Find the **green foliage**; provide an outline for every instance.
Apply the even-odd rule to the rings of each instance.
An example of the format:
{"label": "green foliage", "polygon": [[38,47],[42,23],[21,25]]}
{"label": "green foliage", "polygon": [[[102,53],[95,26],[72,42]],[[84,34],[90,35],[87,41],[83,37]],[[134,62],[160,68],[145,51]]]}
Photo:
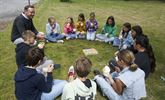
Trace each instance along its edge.
{"label": "green foliage", "polygon": [[70,2],[72,0],[60,0],[60,2]]}
{"label": "green foliage", "polygon": [[[49,16],[55,16],[56,20],[60,25],[62,30],[67,17],[69,16],[73,17],[76,23],[79,12],[80,13],[84,13],[86,20],[90,19],[89,18],[89,13],[93,11],[96,13],[96,18],[99,23],[99,28],[98,33],[99,33],[107,18],[112,14],[115,18],[116,24],[119,32],[123,23],[125,22],[129,22],[133,25],[142,25],[144,33],[148,35],[150,39],[150,43],[152,44],[155,54],[157,62],[156,72],[150,75],[146,81],[147,93],[148,98],[144,98],[144,100],[161,100],[165,97],[164,92],[165,94],[165,88],[164,81],[160,80],[160,76],[165,76],[165,69],[164,65],[165,55],[164,51],[165,37],[164,29],[165,21],[165,4],[161,2],[157,1],[130,1],[128,2],[116,0],[72,0],[73,3],[63,3],[58,0],[41,0],[36,6],[36,14],[34,18],[34,23],[37,29],[41,31],[45,32],[45,25]],[[69,66],[74,64],[74,62],[78,57],[83,56],[82,49],[85,48],[96,48],[100,54],[93,56],[87,56],[92,60],[93,64],[93,68],[97,68],[97,69],[101,70],[104,65],[107,64],[108,60],[112,58],[114,53],[117,49],[108,44],[95,41],[77,40],[65,40],[64,44],[50,43],[46,44],[45,52],[48,58],[52,59],[56,62],[62,65],[60,69],[55,70],[53,74],[54,78],[61,79],[67,79],[67,73]],[[0,92],[0,100],[15,100],[14,89],[14,83],[13,78],[17,68],[15,61],[15,46],[11,43],[10,39],[10,35],[12,24],[13,23],[9,23],[6,29],[0,32]],[[98,93],[95,100],[106,100]],[[89,78],[93,78],[92,72],[89,76]],[[59,98],[56,100],[60,100],[60,96]]]}

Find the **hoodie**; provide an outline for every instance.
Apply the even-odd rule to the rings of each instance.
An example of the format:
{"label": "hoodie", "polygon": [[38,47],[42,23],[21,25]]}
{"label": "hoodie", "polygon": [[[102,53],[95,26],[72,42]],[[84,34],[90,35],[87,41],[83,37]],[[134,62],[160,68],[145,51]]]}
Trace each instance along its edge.
{"label": "hoodie", "polygon": [[17,45],[15,50],[16,54],[16,62],[18,67],[22,65],[22,64],[27,65],[27,62],[26,57],[30,48],[31,48],[33,47],[23,42],[21,43],[20,43]]}
{"label": "hoodie", "polygon": [[60,100],[93,100],[95,99],[96,91],[96,83],[94,81],[87,79],[89,81],[83,82],[78,78],[75,79],[75,80],[71,82],[66,84],[63,90],[62,99]]}
{"label": "hoodie", "polygon": [[37,73],[36,69],[29,68],[25,66],[21,66],[21,68],[20,66],[15,74],[14,81],[15,79],[15,93],[17,100],[40,100],[41,98],[42,91],[43,92],[47,93],[51,91],[52,85],[52,79],[53,81],[52,75],[53,74],[49,73],[48,72],[47,81],[45,81],[45,77],[41,74]]}

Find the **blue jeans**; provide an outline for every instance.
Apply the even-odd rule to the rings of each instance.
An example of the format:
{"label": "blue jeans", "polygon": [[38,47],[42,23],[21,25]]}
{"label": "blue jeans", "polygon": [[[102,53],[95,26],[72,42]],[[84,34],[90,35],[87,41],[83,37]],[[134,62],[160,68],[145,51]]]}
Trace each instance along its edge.
{"label": "blue jeans", "polygon": [[51,92],[47,93],[42,93],[41,98],[41,100],[53,100],[62,93],[64,87],[67,82],[68,81],[62,80],[53,80],[53,84]]}
{"label": "blue jeans", "polygon": [[94,40],[95,38],[96,31],[92,32],[88,32],[87,30],[87,38],[86,36],[87,40]]}
{"label": "blue jeans", "polygon": [[109,39],[106,35],[102,34],[97,34],[96,37],[97,38],[107,43],[108,42],[114,42],[112,41],[116,38],[115,37],[111,37]]}
{"label": "blue jeans", "polygon": [[102,77],[98,75],[97,75],[93,78],[97,81],[96,82],[100,87],[103,93],[103,94],[107,96],[109,100],[120,100],[120,96],[116,93],[110,84]]}
{"label": "blue jeans", "polygon": [[50,33],[52,34],[47,34],[45,38],[49,41],[52,42],[57,42],[57,40],[60,40],[64,38],[64,35],[63,34],[55,33]]}
{"label": "blue jeans", "polygon": [[77,34],[75,33],[71,33],[64,35],[67,37],[65,38],[73,39],[77,38]]}

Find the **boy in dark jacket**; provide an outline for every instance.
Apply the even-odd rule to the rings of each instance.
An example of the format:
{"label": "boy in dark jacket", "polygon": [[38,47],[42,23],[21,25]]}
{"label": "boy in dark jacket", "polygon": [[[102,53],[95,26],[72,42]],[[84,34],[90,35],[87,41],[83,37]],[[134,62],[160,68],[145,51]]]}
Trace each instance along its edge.
{"label": "boy in dark jacket", "polygon": [[22,33],[22,37],[24,41],[25,42],[20,43],[17,45],[16,46],[15,53],[16,51],[16,62],[18,67],[22,65],[22,64],[26,65],[27,63],[26,56],[30,48],[34,47],[30,45],[33,44],[34,44],[35,40],[35,35],[32,31],[28,30],[27,30]]}
{"label": "boy in dark jacket", "polygon": [[63,88],[66,83],[66,81],[54,80],[53,81],[52,72],[54,68],[52,64],[47,66],[47,70],[45,72],[47,73],[47,77],[45,78],[43,74],[37,73],[36,68],[41,62],[43,60],[44,54],[42,51],[37,48],[33,48],[29,50],[27,58],[27,66],[23,66],[19,67],[16,73],[14,78],[15,82],[15,93],[17,100],[51,100],[55,98],[62,93]]}
{"label": "boy in dark jacket", "polygon": [[[35,39],[35,35],[32,31],[28,30],[27,30],[22,33],[22,37],[24,41],[24,42],[17,44],[16,47],[15,51],[16,53],[16,62],[18,67],[20,67],[22,65],[26,66],[27,65],[27,61],[26,57],[28,53],[29,49],[33,48],[34,46]],[[43,73],[43,68],[50,64],[53,64],[53,61],[51,60],[49,60],[44,57],[44,58],[41,65],[38,65],[37,70],[39,73]],[[43,51],[44,45],[46,44],[42,43],[38,45],[39,50]]]}

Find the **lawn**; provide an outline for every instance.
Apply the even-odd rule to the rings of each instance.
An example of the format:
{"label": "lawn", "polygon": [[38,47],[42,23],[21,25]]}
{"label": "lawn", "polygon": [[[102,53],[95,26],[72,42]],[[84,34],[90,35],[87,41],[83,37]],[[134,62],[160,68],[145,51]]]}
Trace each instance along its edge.
{"label": "lawn", "polygon": [[[117,27],[119,32],[123,23],[125,22],[129,22],[133,25],[141,25],[145,34],[150,38],[150,43],[152,44],[155,54],[157,62],[156,72],[150,75],[146,81],[147,93],[147,97],[143,100],[163,100],[165,97],[165,82],[160,79],[160,75],[165,77],[165,53],[162,51],[165,51],[164,45],[165,43],[165,3],[158,1],[124,1],[112,0],[114,1],[108,0],[74,0],[70,3],[62,3],[57,0],[41,0],[36,6],[36,14],[34,19],[34,23],[36,27],[39,31],[45,31],[45,25],[49,16],[55,16],[56,20],[62,27],[68,16],[72,16],[76,22],[79,13],[84,13],[87,20],[89,17],[89,13],[93,11],[96,13],[96,18],[99,23],[99,27],[98,34],[105,22],[108,16],[113,15],[115,18]],[[102,43],[96,41],[76,40],[69,40],[64,42],[64,44],[49,43],[46,45],[45,52],[48,58],[54,59],[53,60],[58,63],[61,63],[62,67],[59,69],[55,70],[53,74],[54,78],[63,79],[67,79],[67,73],[69,65],[73,65],[75,60],[79,57],[84,55],[81,49],[88,48],[96,48],[99,53],[98,55],[88,56],[93,63],[93,67],[101,70],[103,66],[107,64],[108,60],[112,58],[114,53],[117,49],[108,44]],[[17,68],[15,61],[15,46],[11,43],[10,39],[10,35],[12,26],[12,22],[7,25],[7,27],[0,34],[0,100],[15,100],[14,89],[14,83],[13,78]],[[96,97],[97,100],[106,100],[98,93]],[[91,78],[94,78],[92,73],[88,76]],[[60,97],[57,99],[60,100]]]}

